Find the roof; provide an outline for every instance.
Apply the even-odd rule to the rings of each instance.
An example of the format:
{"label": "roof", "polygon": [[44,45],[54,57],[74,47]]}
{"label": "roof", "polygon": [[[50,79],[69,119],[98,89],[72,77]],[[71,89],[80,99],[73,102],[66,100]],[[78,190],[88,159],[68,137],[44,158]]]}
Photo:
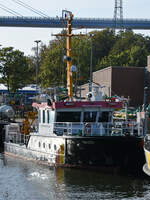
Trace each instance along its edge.
{"label": "roof", "polygon": [[30,86],[26,86],[21,89],[18,90],[21,91],[19,90],[25,91],[36,91],[36,85],[28,85]]}
{"label": "roof", "polygon": [[47,106],[49,105],[45,102],[40,104],[36,103],[33,103],[32,106],[38,108],[44,108],[42,109],[47,108],[58,109],[71,108],[69,109],[76,108],[85,108],[83,107],[93,108],[97,107],[102,108],[110,108],[114,109],[118,108],[122,108],[122,102],[105,101],[76,101],[78,102],[73,101],[71,102],[53,102],[51,106]]}
{"label": "roof", "polygon": [[4,84],[0,84],[0,90],[7,90],[7,88]]}
{"label": "roof", "polygon": [[[24,87],[21,89],[18,90],[21,92],[36,92],[36,86],[34,85],[31,85]],[[7,92],[8,90],[7,86],[3,85],[5,84],[0,84],[0,92]]]}

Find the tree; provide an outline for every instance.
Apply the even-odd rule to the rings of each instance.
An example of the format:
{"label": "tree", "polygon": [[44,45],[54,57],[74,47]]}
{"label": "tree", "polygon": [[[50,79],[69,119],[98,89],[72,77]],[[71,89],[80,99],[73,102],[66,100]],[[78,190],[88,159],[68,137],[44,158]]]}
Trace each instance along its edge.
{"label": "tree", "polygon": [[139,47],[141,46],[133,46],[130,51],[130,55],[129,66],[144,67],[147,65],[147,60],[148,52],[145,46]]}
{"label": "tree", "polygon": [[8,88],[9,91],[15,92],[26,85],[26,81],[29,76],[28,64],[28,60],[27,59],[24,55],[24,53],[18,50],[14,50],[13,47],[9,47],[5,48],[2,48],[0,51],[0,64],[1,82],[5,84]]}
{"label": "tree", "polygon": [[121,32],[117,35],[116,36],[116,41],[112,49],[109,53],[109,55],[104,57],[102,60],[98,59],[97,65],[97,69],[101,69],[110,66],[129,66],[142,67],[146,66],[147,58],[148,55],[150,51],[150,38],[148,37],[144,37],[143,35],[139,34],[135,34],[131,31],[127,31],[125,32]]}
{"label": "tree", "polygon": [[[146,62],[147,56],[150,51],[150,37],[145,37],[140,34],[136,34],[131,31],[120,32],[116,34],[110,29],[99,31],[92,31],[87,35],[80,37],[72,37],[72,64],[77,66],[77,72],[73,78],[75,82],[79,85],[89,82],[91,54],[91,44],[93,51],[92,66],[94,71],[110,66],[131,66],[140,67],[146,66]],[[41,46],[39,54],[40,65],[39,74],[39,83],[44,87],[46,87],[62,85],[66,86],[66,70],[67,66],[63,59],[64,55],[66,55],[66,37],[57,36],[54,40],[50,41],[49,46],[43,45]],[[60,34],[66,34],[65,31]],[[93,35],[92,37],[88,36],[91,34]]]}
{"label": "tree", "polygon": [[98,70],[97,68],[97,64],[99,60],[101,60],[106,56],[108,56],[114,45],[116,41],[116,37],[114,33],[111,29],[104,29],[106,30],[92,32],[94,33],[93,41],[92,39],[93,47],[93,71]]}

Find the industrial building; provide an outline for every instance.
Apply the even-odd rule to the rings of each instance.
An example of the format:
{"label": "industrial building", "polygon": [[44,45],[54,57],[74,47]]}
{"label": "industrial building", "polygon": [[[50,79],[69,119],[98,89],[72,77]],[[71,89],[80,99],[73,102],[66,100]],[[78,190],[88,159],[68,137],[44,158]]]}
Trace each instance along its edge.
{"label": "industrial building", "polygon": [[[101,86],[104,91],[108,97],[110,97],[116,95],[120,97],[128,98],[129,100],[129,105],[132,106],[139,106],[143,104],[144,94],[144,89],[146,85],[144,84],[149,84],[150,82],[150,56],[148,56],[147,68],[145,67],[131,67],[111,66],[106,68],[95,72],[93,72],[93,86],[97,85]],[[89,84],[86,84],[82,86],[82,97],[86,97],[86,96],[89,91]],[[150,102],[150,95],[147,95],[147,102]],[[149,88],[146,93],[149,94]],[[147,73],[147,75],[145,75],[145,70]]]}

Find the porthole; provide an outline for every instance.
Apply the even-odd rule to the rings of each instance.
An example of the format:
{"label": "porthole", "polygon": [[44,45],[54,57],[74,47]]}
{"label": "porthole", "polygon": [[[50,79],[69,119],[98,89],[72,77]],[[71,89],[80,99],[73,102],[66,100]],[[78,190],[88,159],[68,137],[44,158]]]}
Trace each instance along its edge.
{"label": "porthole", "polygon": [[39,141],[39,147],[41,147],[41,143]]}
{"label": "porthole", "polygon": [[54,146],[54,150],[58,149],[57,148],[55,144]]}
{"label": "porthole", "polygon": [[43,148],[45,148],[45,143],[43,143]]}

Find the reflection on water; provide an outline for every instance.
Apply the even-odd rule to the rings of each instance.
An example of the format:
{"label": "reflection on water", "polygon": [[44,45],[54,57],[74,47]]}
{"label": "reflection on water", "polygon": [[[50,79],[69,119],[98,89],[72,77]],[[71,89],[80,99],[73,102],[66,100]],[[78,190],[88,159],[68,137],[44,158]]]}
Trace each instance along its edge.
{"label": "reflection on water", "polygon": [[145,176],[141,177],[136,177],[128,175],[106,174],[95,171],[72,169],[53,168],[53,169],[30,162],[24,161],[16,158],[6,157],[2,154],[0,154],[0,200],[85,200],[116,199],[114,200],[121,199],[125,200],[132,199],[142,200],[145,199],[150,199],[150,177]]}

